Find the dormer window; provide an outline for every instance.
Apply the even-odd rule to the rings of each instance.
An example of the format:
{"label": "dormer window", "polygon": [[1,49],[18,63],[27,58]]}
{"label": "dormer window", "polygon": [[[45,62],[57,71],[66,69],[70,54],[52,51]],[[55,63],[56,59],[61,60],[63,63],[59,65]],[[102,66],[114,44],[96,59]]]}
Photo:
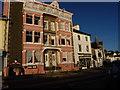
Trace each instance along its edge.
{"label": "dormer window", "polygon": [[55,8],[59,8],[59,4],[56,0],[54,1],[50,4],[50,5]]}

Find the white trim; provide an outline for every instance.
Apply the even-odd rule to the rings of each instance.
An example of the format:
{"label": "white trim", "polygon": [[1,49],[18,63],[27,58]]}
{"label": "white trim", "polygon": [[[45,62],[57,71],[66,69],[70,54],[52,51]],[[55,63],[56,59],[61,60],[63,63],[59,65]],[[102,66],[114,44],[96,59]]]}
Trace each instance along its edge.
{"label": "white trim", "polygon": [[41,44],[42,46],[42,43],[37,43],[29,42],[25,42],[22,44],[39,44],[40,45]]}
{"label": "white trim", "polygon": [[61,62],[61,64],[70,64],[75,62]]}
{"label": "white trim", "polygon": [[44,65],[44,63],[40,63],[42,62],[38,63],[30,63],[22,64],[22,66],[34,65]]}
{"label": "white trim", "polygon": [[26,52],[28,50],[22,50],[22,52]]}
{"label": "white trim", "polygon": [[52,50],[57,49],[61,51],[61,48],[53,47],[42,47],[45,49],[43,50],[48,49],[54,49]]}
{"label": "white trim", "polygon": [[44,20],[43,25],[44,27],[44,22],[46,22],[47,24],[47,28],[44,28],[44,30],[48,30],[48,22],[47,20]]}

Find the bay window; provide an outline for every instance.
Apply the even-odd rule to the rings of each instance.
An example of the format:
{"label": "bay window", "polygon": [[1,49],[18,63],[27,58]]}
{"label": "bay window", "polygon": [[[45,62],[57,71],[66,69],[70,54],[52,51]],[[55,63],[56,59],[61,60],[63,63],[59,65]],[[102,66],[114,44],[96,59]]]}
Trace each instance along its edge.
{"label": "bay window", "polygon": [[47,30],[48,30],[48,21],[44,21],[44,29]]}
{"label": "bay window", "polygon": [[53,22],[51,22],[51,30],[54,31],[55,31],[55,23]]}
{"label": "bay window", "polygon": [[44,44],[49,44],[49,35],[44,35]]}
{"label": "bay window", "polygon": [[60,30],[64,30],[64,22],[60,22]]}
{"label": "bay window", "polygon": [[65,24],[66,30],[67,31],[69,31],[69,23],[67,23]]}

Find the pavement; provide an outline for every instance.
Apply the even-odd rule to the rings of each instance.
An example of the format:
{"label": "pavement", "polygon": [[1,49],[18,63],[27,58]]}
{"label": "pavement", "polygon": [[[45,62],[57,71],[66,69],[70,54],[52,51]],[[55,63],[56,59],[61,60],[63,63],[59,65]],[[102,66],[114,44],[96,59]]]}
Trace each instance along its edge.
{"label": "pavement", "polygon": [[112,80],[105,77],[107,76],[106,73],[106,69],[102,68],[95,68],[93,69],[88,69],[80,71],[63,72],[50,72],[45,74],[31,75],[19,76],[15,77],[11,77],[3,78],[3,85],[4,89],[7,88],[62,88],[69,87],[73,88],[77,87],[79,88],[84,87],[88,87],[88,88],[93,86],[96,87],[105,87],[103,88],[109,87],[109,84],[112,84]]}

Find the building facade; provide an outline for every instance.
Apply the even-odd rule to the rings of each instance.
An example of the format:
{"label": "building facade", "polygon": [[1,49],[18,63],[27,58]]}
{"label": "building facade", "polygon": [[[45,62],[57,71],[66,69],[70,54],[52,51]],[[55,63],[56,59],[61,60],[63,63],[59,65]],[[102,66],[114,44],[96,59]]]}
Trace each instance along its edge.
{"label": "building facade", "polygon": [[95,67],[99,67],[103,65],[103,61],[105,60],[105,56],[103,42],[102,41],[98,41],[97,37],[95,37],[95,41],[91,43],[92,51],[93,67],[94,66]]}
{"label": "building facade", "polygon": [[4,64],[6,61],[6,57],[7,47],[8,35],[7,37],[8,34],[7,29],[8,31],[7,23],[8,25],[8,21],[7,17],[6,17],[1,14],[0,17],[0,34],[1,32],[0,37],[0,75],[2,75],[3,69],[4,66],[5,68],[5,64]]}
{"label": "building facade", "polygon": [[[72,31],[73,33],[72,26],[72,16],[73,14],[67,11],[63,10],[59,8],[59,3],[56,1],[51,2],[53,3],[47,4],[43,3],[35,1],[36,2],[22,2],[24,3],[19,2],[15,3],[15,2],[8,3],[10,2],[4,2],[4,15],[8,16],[10,20],[9,27],[9,34],[8,51],[9,49],[7,64],[8,70],[9,72],[10,66],[11,64],[17,61],[21,65],[24,70],[25,74],[30,74],[45,73],[46,71],[53,70],[67,71],[74,70],[73,50]],[[15,8],[17,4],[18,8]]]}
{"label": "building facade", "polygon": [[92,54],[91,51],[91,44],[90,37],[91,35],[80,31],[79,25],[74,25],[73,30],[73,37],[74,51],[75,65],[78,66],[82,67],[83,69],[90,68],[92,66],[91,59]]}
{"label": "building facade", "polygon": [[120,52],[116,51],[117,52],[111,51],[105,51],[105,60],[112,62],[118,60],[120,60]]}

